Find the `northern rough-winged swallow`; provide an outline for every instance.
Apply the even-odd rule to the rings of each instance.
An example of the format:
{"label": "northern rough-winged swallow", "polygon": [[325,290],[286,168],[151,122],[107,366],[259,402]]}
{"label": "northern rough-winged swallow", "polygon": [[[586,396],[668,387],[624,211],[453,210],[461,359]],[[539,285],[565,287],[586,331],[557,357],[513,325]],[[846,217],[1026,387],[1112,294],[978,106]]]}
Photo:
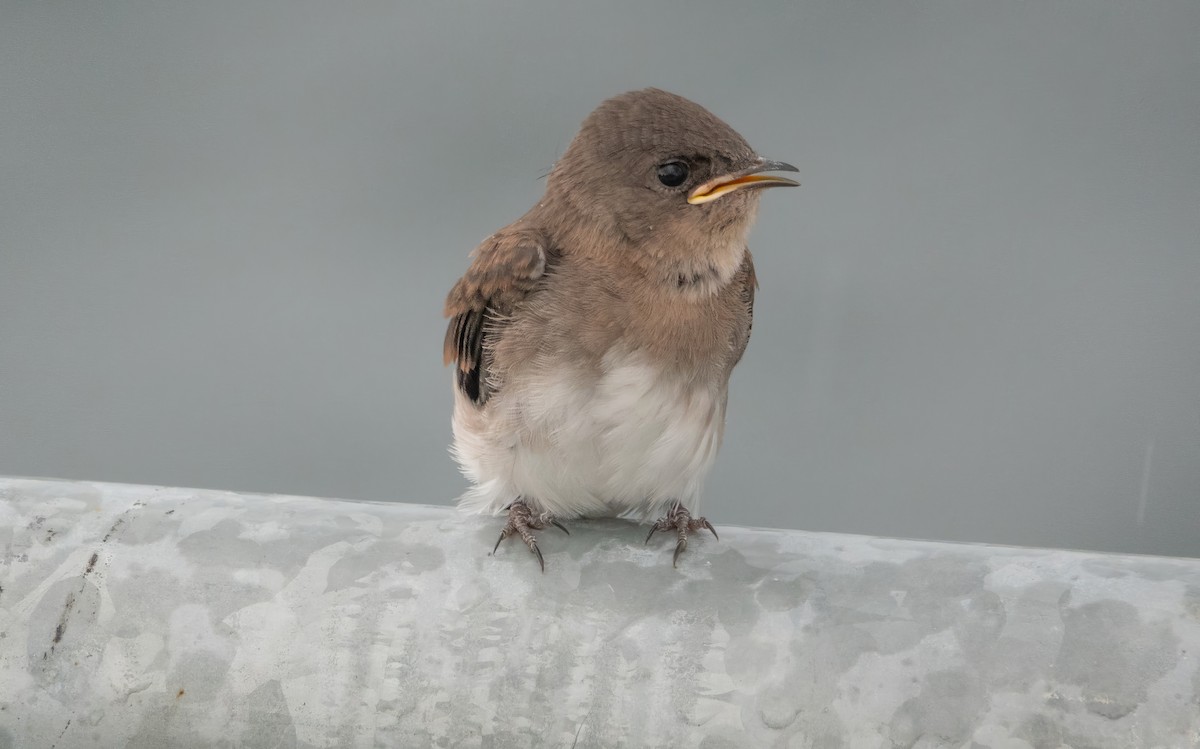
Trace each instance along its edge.
{"label": "northern rough-winged swallow", "polygon": [[695,103],[662,90],[646,89],[610,98],[593,111],[550,174],[543,199],[518,220],[485,239],[475,251],[470,267],[449,293],[444,313],[451,318],[444,344],[445,362],[455,362],[453,454],[473,486],[458,502],[467,511],[508,515],[499,540],[518,534],[545,569],[533,531],[576,517],[626,515],[647,519],[661,513],[651,530],[676,532],[675,564],[691,533],[701,528],[717,533],[705,518],[692,516],[722,438],[730,375],[750,337],[756,277],[745,239],[755,218],[761,188],[798,184],[763,172],[796,169],[787,163],[763,159],[727,124]]}

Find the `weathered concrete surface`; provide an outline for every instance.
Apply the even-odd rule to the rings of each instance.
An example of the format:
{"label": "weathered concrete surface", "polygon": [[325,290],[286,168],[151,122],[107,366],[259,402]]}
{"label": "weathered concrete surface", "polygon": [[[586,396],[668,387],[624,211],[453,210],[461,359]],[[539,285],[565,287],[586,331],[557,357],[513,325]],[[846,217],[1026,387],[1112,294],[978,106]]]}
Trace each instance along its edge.
{"label": "weathered concrete surface", "polygon": [[673,570],[668,539],[644,547],[645,528],[616,520],[574,523],[571,536],[544,532],[545,576],[525,549],[511,542],[489,557],[499,524],[439,508],[117,485],[0,479],[0,747],[380,746],[499,747],[1029,747],[1196,747],[1200,741],[1200,561],[915,542],[826,534],[723,528],[721,542],[700,538]]}

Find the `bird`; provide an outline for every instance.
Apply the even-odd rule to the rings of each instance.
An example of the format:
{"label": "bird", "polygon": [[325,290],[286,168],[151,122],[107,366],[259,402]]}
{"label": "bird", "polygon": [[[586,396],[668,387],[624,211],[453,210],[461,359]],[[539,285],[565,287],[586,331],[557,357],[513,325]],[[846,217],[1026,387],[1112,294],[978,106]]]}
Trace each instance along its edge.
{"label": "bird", "polygon": [[722,442],[731,372],[743,355],[750,337],[757,280],[747,241],[763,189],[800,183],[765,172],[799,170],[790,164],[761,157],[733,128],[697,103],[660,89],[648,88],[610,97],[592,111],[548,174],[543,198],[520,218],[484,239],[471,255],[470,265],[448,294],[443,312],[449,321],[443,345],[444,364],[454,364],[451,453],[471,486],[457,501],[461,511],[507,516],[493,555],[505,539],[517,535],[546,570],[535,532],[553,526],[569,534],[563,520],[619,516],[653,521],[646,543],[659,531],[675,534],[674,567],[692,534],[704,529],[720,540],[710,521],[697,514],[702,487]]}

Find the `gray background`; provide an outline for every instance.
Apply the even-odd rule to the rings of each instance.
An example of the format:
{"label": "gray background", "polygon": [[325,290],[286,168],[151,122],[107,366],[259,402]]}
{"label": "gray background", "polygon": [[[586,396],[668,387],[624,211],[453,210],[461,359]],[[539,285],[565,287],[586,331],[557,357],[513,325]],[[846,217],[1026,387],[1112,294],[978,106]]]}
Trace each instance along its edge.
{"label": "gray background", "polygon": [[762,281],[753,343],[735,377],[725,447],[709,485],[705,511],[716,522],[1200,556],[1200,3],[809,3],[789,8],[724,2],[407,8],[395,3],[213,2],[5,2],[0,14],[0,472],[448,504],[463,486],[449,458],[449,373],[440,366],[441,300],[479,239],[522,213],[541,194],[541,178],[595,103],[623,90],[655,84],[698,100],[735,126],[764,154],[800,165],[803,189],[767,193],[753,242]]}

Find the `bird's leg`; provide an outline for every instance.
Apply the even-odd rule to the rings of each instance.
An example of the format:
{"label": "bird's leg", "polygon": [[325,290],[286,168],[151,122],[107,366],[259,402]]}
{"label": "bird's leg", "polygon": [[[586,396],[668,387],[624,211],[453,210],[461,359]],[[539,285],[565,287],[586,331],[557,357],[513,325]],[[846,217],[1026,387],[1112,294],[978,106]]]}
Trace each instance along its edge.
{"label": "bird's leg", "polygon": [[719,536],[709,521],[705,517],[692,518],[690,512],[676,499],[669,511],[653,525],[646,539],[647,544],[656,531],[676,531],[678,539],[673,557],[673,567],[676,566],[679,556],[687,547],[687,541],[689,533],[702,529],[708,529],[719,541]]}
{"label": "bird's leg", "polygon": [[493,550],[494,555],[503,540],[514,534],[519,535],[530,550],[536,556],[543,573],[545,569],[543,556],[538,547],[533,531],[545,529],[548,525],[553,525],[569,535],[569,531],[548,512],[536,514],[520,497],[505,508],[508,512],[507,521]]}

